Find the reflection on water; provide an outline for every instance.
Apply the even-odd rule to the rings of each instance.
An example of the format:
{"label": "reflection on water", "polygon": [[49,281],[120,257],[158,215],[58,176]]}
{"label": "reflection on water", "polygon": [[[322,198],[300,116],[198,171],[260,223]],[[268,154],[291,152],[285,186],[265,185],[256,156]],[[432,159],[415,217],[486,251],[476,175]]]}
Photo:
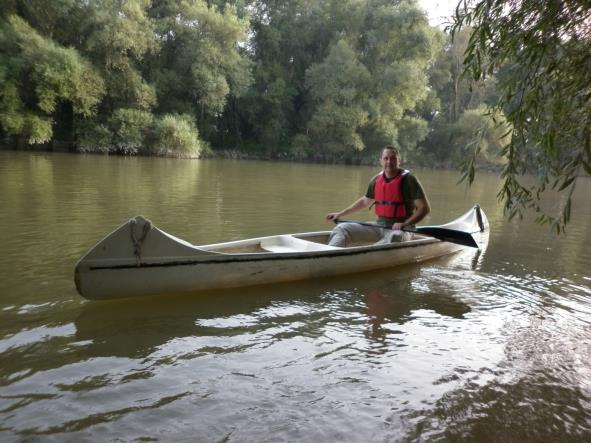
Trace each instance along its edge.
{"label": "reflection on water", "polygon": [[[435,208],[431,223],[443,222],[480,201],[493,227],[487,251],[470,250],[415,266],[321,280],[203,294],[89,303],[76,295],[71,276],[75,260],[102,235],[136,213],[144,213],[165,230],[197,244],[265,234],[323,229],[325,209],[346,205],[364,188],[374,169],[247,162],[204,162],[12,153],[0,153],[0,236],[4,250],[0,263],[0,441],[182,440],[191,441],[586,441],[591,439],[591,317],[591,255],[585,247],[591,237],[584,202],[587,194],[576,194],[577,210],[567,238],[555,239],[528,221],[505,223],[493,195],[497,183],[492,175],[467,194],[452,187],[458,179],[446,171],[420,171]],[[344,188],[328,196],[317,191],[341,180]],[[591,192],[585,181],[577,192]],[[244,198],[259,191],[264,198]]]}

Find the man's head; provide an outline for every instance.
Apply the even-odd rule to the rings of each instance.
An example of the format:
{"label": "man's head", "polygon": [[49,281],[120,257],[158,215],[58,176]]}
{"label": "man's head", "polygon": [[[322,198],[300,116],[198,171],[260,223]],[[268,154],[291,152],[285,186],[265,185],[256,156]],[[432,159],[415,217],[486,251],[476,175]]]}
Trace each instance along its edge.
{"label": "man's head", "polygon": [[395,146],[389,145],[383,148],[380,160],[380,164],[382,167],[386,177],[390,178],[394,176],[399,172],[401,159],[399,150]]}

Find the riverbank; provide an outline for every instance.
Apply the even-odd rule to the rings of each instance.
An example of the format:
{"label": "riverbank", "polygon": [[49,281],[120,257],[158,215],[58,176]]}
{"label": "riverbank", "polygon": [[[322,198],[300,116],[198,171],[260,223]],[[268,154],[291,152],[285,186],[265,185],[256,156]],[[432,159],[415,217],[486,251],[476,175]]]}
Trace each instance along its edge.
{"label": "riverbank", "polygon": [[[365,155],[359,155],[357,159],[319,158],[311,158],[287,152],[281,152],[270,155],[261,152],[248,152],[237,149],[213,149],[208,147],[198,155],[190,155],[174,152],[164,152],[147,154],[142,152],[132,153],[117,150],[93,151],[80,151],[71,143],[66,142],[54,141],[45,144],[31,145],[20,143],[9,144],[5,142],[0,142],[0,150],[11,151],[68,153],[75,154],[85,154],[130,157],[130,156],[147,157],[159,157],[185,159],[224,159],[254,161],[268,161],[293,162],[307,164],[335,164],[365,166],[376,165],[378,156],[375,152]],[[461,165],[455,165],[450,162],[434,163],[430,164],[404,159],[404,167],[409,168],[419,168],[454,170],[461,170]],[[502,171],[502,166],[497,164],[483,165],[476,165],[476,171],[497,172]]]}

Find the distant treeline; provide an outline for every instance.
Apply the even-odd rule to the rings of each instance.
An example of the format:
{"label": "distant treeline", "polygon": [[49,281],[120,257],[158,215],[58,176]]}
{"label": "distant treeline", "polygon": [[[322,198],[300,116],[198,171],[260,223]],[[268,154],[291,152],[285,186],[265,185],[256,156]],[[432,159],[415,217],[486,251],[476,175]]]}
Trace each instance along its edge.
{"label": "distant treeline", "polygon": [[374,157],[383,144],[396,143],[402,147],[406,160],[425,165],[456,165],[478,148],[481,165],[499,164],[499,153],[506,141],[503,115],[491,115],[489,106],[496,100],[495,78],[479,85],[462,78],[462,61],[469,30],[456,35],[453,44],[446,33],[429,25],[426,15],[415,0],[208,0],[4,0],[0,16],[0,136],[5,146],[60,146],[84,152],[195,156],[225,154],[250,157],[357,163]]}

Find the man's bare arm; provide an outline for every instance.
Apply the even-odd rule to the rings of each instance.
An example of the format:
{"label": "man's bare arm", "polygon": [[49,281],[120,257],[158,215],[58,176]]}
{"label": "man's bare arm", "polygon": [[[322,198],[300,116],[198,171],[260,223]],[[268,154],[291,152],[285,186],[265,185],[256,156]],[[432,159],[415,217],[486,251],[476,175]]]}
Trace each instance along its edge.
{"label": "man's bare arm", "polygon": [[369,207],[374,201],[374,199],[371,199],[365,196],[363,196],[356,201],[348,207],[338,212],[330,213],[326,215],[326,220],[332,221],[339,218],[343,216]]}
{"label": "man's bare arm", "polygon": [[422,220],[430,213],[431,209],[428,199],[426,197],[414,200],[414,210],[410,217],[407,218],[404,222],[400,223],[394,223],[392,229],[396,230],[400,230],[404,227],[413,226],[418,223]]}

